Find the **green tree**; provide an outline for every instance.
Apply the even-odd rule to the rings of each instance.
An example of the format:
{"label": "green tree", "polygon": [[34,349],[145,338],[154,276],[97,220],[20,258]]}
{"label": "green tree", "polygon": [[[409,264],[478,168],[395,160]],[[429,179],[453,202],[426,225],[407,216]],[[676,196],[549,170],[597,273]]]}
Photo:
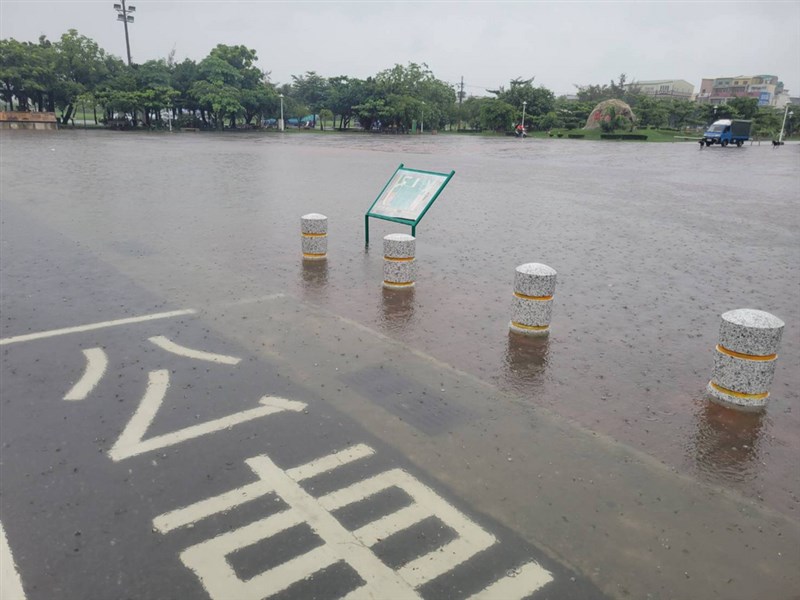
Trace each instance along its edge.
{"label": "green tree", "polygon": [[[783,111],[770,107],[759,107],[754,117],[754,121],[753,134],[762,137],[770,137],[776,140],[779,136],[783,119]],[[790,131],[790,126],[791,122],[787,118],[787,131]]]}
{"label": "green tree", "polygon": [[480,103],[480,122],[482,128],[497,131],[511,131],[515,122],[518,122],[518,113],[515,107],[499,99],[488,99],[488,101]]}
{"label": "green tree", "polygon": [[213,81],[203,80],[194,83],[190,92],[201,106],[205,106],[212,116],[215,127],[221,131],[224,127],[224,120],[226,116],[235,114],[242,110],[240,90],[233,86],[218,80]]}
{"label": "green tree", "polygon": [[329,103],[328,92],[329,94],[329,83],[327,79],[318,75],[313,71],[308,71],[304,75],[298,76],[293,75],[292,96],[297,100],[308,106],[313,115],[317,115],[322,108],[326,107]]}
{"label": "green tree", "polygon": [[523,103],[525,103],[526,126],[541,123],[541,117],[555,110],[555,97],[552,91],[542,86],[536,87],[532,86],[533,79],[524,79],[518,78],[511,81],[508,89],[501,87],[496,90],[488,90],[496,95],[497,99],[515,108],[517,112],[516,121],[520,121],[522,117]]}
{"label": "green tree", "polygon": [[80,95],[87,92],[91,92],[109,76],[109,64],[105,51],[93,40],[80,34],[75,29],[70,29],[67,33],[63,34],[58,42],[53,44],[56,56],[55,65],[58,75],[59,83],[55,92],[56,96],[56,105],[62,109],[61,123],[66,124],[71,119],[75,108],[75,102]]}
{"label": "green tree", "polygon": [[726,106],[735,112],[739,119],[753,119],[758,112],[758,99],[749,97],[736,97],[728,99]]}
{"label": "green tree", "polygon": [[[344,76],[340,76],[329,79],[328,100],[328,106],[334,114],[339,116],[339,128],[343,130],[349,127],[352,118],[355,114],[354,107],[359,105],[366,100],[365,94],[366,90],[366,85],[364,81]],[[334,128],[335,126],[335,115],[334,117]]]}
{"label": "green tree", "polygon": [[326,108],[321,110],[320,110],[319,114],[320,118],[320,126],[323,131],[324,129],[324,122],[333,120],[334,116],[332,110]]}

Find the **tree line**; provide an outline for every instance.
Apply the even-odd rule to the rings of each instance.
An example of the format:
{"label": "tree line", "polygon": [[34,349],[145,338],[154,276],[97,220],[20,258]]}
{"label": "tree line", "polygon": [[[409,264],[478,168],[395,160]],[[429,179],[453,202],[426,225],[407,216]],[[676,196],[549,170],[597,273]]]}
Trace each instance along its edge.
{"label": "tree line", "polygon": [[342,130],[358,125],[367,130],[407,132],[420,120],[427,129],[456,129],[510,131],[522,118],[522,108],[525,104],[525,127],[541,130],[582,128],[597,102],[615,97],[630,104],[637,118],[637,126],[680,129],[704,125],[716,118],[753,118],[759,131],[772,133],[780,128],[781,114],[773,109],[758,107],[755,98],[735,98],[718,108],[681,99],[658,99],[641,94],[635,85],[625,86],[625,75],[607,85],[578,86],[577,101],[561,97],[530,79],[518,78],[482,97],[458,95],[454,85],[436,78],[426,64],[396,65],[363,80],[345,75],[325,78],[312,71],[292,76],[292,82],[278,85],[270,81],[269,72],[258,67],[256,52],[243,46],[216,45],[204,59],[176,61],[173,53],[167,58],[129,65],[102,49],[95,41],[71,29],[54,42],[40,36],[38,42],[21,42],[14,39],[0,39],[0,96],[10,110],[34,110],[56,112],[62,125],[72,122],[79,107],[89,107],[96,123],[118,126],[161,128],[169,117],[176,126],[212,129],[257,127],[279,116],[282,103],[286,119],[312,115],[312,122],[322,127],[327,122]]}

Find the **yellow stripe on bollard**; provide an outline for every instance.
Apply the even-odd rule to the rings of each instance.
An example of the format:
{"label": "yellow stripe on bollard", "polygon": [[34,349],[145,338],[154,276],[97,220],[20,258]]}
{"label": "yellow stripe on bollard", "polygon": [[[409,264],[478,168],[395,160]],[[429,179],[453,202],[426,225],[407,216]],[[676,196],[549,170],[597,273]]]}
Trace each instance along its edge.
{"label": "yellow stripe on bollard", "polygon": [[709,385],[719,392],[733,396],[738,398],[755,400],[764,399],[768,398],[770,394],[769,392],[760,393],[756,394],[750,394],[734,391],[720,386],[712,381],[710,381]]}
{"label": "yellow stripe on bollard", "polygon": [[512,321],[513,326],[524,330],[537,331],[542,331],[548,329],[550,325],[536,326],[531,326]]}
{"label": "yellow stripe on bollard", "polygon": [[522,294],[518,292],[514,292],[515,296],[521,299],[539,301],[547,301],[553,299],[553,295],[545,296],[529,296]]}
{"label": "yellow stripe on bollard", "polygon": [[409,262],[415,260],[415,258],[413,257],[405,257],[401,258],[395,257],[384,256],[384,259],[388,261],[397,262]]}
{"label": "yellow stripe on bollard", "polygon": [[736,352],[728,349],[718,344],[715,349],[721,353],[736,358],[754,361],[769,361],[776,360],[778,356],[777,354],[765,355],[752,355]]}

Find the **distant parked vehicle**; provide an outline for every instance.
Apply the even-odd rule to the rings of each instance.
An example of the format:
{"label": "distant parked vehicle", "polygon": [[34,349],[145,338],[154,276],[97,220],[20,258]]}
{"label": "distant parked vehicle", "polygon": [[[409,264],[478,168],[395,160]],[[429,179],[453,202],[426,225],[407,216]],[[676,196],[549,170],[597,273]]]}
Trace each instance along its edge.
{"label": "distant parked vehicle", "polygon": [[748,120],[738,120],[722,119],[714,122],[705,132],[703,136],[699,141],[700,145],[710,146],[717,143],[723,147],[733,143],[740,148],[744,142],[750,139],[750,135],[752,126],[752,121]]}

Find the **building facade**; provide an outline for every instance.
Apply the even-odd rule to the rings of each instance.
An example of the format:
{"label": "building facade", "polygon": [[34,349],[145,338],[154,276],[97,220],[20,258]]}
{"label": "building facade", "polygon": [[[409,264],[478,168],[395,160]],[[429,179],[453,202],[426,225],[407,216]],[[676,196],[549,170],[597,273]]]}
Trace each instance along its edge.
{"label": "building facade", "polygon": [[698,102],[717,104],[725,104],[730,98],[741,97],[749,97],[758,99],[759,106],[780,106],[786,94],[782,83],[775,75],[762,75],[748,76],[741,75],[734,77],[727,77],[702,80],[697,98]]}
{"label": "building facade", "polygon": [[694,93],[694,86],[686,80],[667,80],[635,81],[625,86],[627,90],[636,89],[642,94],[655,97],[669,97],[683,99],[691,99]]}

